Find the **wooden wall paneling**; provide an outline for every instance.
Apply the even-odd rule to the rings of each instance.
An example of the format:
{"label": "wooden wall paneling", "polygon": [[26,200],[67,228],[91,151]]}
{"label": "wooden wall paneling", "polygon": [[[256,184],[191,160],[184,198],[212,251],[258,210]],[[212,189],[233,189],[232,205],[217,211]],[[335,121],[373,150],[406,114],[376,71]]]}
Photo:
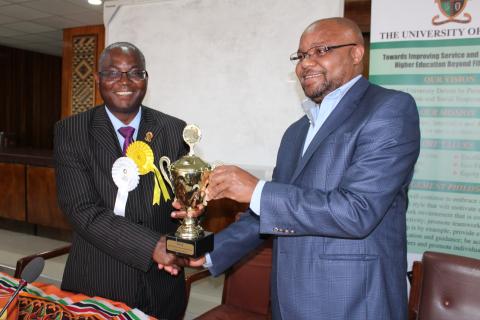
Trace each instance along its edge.
{"label": "wooden wall paneling", "polygon": [[53,149],[53,132],[54,124],[60,119],[61,107],[61,58],[47,55],[35,55],[34,59],[30,60],[26,68],[31,71],[32,86],[34,95],[29,103],[28,110],[26,117],[26,130],[29,141],[25,141],[21,146],[28,146],[40,148]]}
{"label": "wooden wall paneling", "polygon": [[53,124],[60,119],[60,106],[61,66],[61,58],[34,52],[19,49],[0,46],[0,65],[3,75],[0,79],[0,122],[0,130],[6,133],[8,139],[17,146],[24,147],[53,148]]}
{"label": "wooden wall paneling", "polygon": [[0,69],[4,72],[4,76],[0,78],[0,92],[3,92],[0,96],[1,113],[0,120],[0,131],[4,131],[7,139],[15,137],[20,134],[21,128],[25,126],[23,125],[21,119],[25,117],[26,111],[25,107],[27,103],[26,89],[27,81],[23,78],[25,74],[25,65],[26,61],[25,57],[26,51],[2,46],[0,46]]}
{"label": "wooden wall paneling", "polygon": [[346,0],[345,3],[344,16],[356,22],[359,26],[361,30],[365,40],[365,44],[364,65],[363,75],[368,79],[369,73],[369,59],[370,41],[371,19],[371,0]]}
{"label": "wooden wall paneling", "polygon": [[354,21],[358,24],[360,28],[363,33],[370,33],[371,15],[371,0],[345,0],[344,16]]}
{"label": "wooden wall paneling", "polygon": [[[78,110],[82,111],[84,107],[89,108],[102,102],[97,86],[94,81],[93,74],[97,71],[98,59],[105,46],[105,33],[103,24],[102,25],[92,26],[64,29],[63,44],[62,85],[62,119],[73,114]],[[91,57],[92,53],[95,56]]]}
{"label": "wooden wall paneling", "polygon": [[30,166],[27,167],[27,222],[34,224],[63,229],[70,229],[70,225],[65,216],[60,209],[57,201],[56,184],[54,168]]}
{"label": "wooden wall paneling", "polygon": [[5,163],[0,163],[0,217],[22,221],[26,220],[25,189],[25,167],[23,164]]}

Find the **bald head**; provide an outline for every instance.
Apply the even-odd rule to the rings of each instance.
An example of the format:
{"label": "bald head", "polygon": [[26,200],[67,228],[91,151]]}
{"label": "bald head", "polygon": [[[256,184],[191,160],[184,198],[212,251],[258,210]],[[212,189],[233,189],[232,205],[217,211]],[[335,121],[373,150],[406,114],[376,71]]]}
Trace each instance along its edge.
{"label": "bald head", "polygon": [[318,103],[322,101],[324,97],[355,77],[362,74],[363,68],[364,40],[360,29],[354,22],[348,19],[339,17],[316,20],[306,28],[300,39],[299,47],[297,52],[302,53],[304,58],[296,65],[296,73],[307,97]]}
{"label": "bald head", "polygon": [[357,24],[351,20],[346,18],[340,17],[334,17],[332,18],[321,19],[312,23],[305,29],[304,33],[320,31],[323,29],[327,30],[330,29],[338,30],[345,35],[345,37],[351,40],[351,42],[364,46],[364,39],[361,31]]}
{"label": "bald head", "polygon": [[134,44],[127,42],[117,42],[111,44],[104,49],[99,58],[98,62],[99,70],[101,70],[104,65],[104,63],[107,58],[113,50],[120,50],[125,53],[129,52],[137,56],[140,62],[143,69],[145,69],[145,58],[143,54],[138,47],[137,48]]}

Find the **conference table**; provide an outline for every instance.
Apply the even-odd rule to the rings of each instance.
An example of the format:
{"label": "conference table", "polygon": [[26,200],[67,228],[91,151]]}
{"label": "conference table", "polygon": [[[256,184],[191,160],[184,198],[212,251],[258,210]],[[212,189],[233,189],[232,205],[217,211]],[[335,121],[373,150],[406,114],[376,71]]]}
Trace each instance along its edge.
{"label": "conference table", "polygon": [[[39,282],[34,282],[26,287],[19,295],[16,304],[18,314],[18,319],[40,319],[45,320],[49,319],[56,320],[72,319],[79,320],[116,319],[156,319],[147,315],[137,309],[132,309],[123,303],[114,301],[99,297],[91,297],[84,295],[63,291],[53,285]],[[18,280],[4,273],[0,272],[0,295],[13,294],[18,286]],[[17,318],[13,313],[9,316],[3,315],[0,320],[8,320]]]}

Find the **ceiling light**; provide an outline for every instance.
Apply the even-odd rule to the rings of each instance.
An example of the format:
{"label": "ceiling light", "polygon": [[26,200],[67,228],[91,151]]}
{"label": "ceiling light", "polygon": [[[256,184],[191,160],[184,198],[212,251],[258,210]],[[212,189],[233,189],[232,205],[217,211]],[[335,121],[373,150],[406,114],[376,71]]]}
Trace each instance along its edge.
{"label": "ceiling light", "polygon": [[102,1],[100,0],[88,0],[88,3],[94,5],[101,5],[102,3]]}

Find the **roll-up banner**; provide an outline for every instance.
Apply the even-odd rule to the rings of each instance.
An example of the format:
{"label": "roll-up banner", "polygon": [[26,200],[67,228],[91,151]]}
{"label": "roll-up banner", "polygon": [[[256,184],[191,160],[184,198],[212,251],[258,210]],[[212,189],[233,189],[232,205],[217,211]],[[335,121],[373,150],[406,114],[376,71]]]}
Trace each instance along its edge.
{"label": "roll-up banner", "polygon": [[426,251],[438,251],[480,258],[480,0],[372,0],[371,48],[370,57],[370,81],[380,85],[410,93],[416,99],[421,121],[421,151],[409,192],[409,208],[407,214],[408,253],[420,254]]}

